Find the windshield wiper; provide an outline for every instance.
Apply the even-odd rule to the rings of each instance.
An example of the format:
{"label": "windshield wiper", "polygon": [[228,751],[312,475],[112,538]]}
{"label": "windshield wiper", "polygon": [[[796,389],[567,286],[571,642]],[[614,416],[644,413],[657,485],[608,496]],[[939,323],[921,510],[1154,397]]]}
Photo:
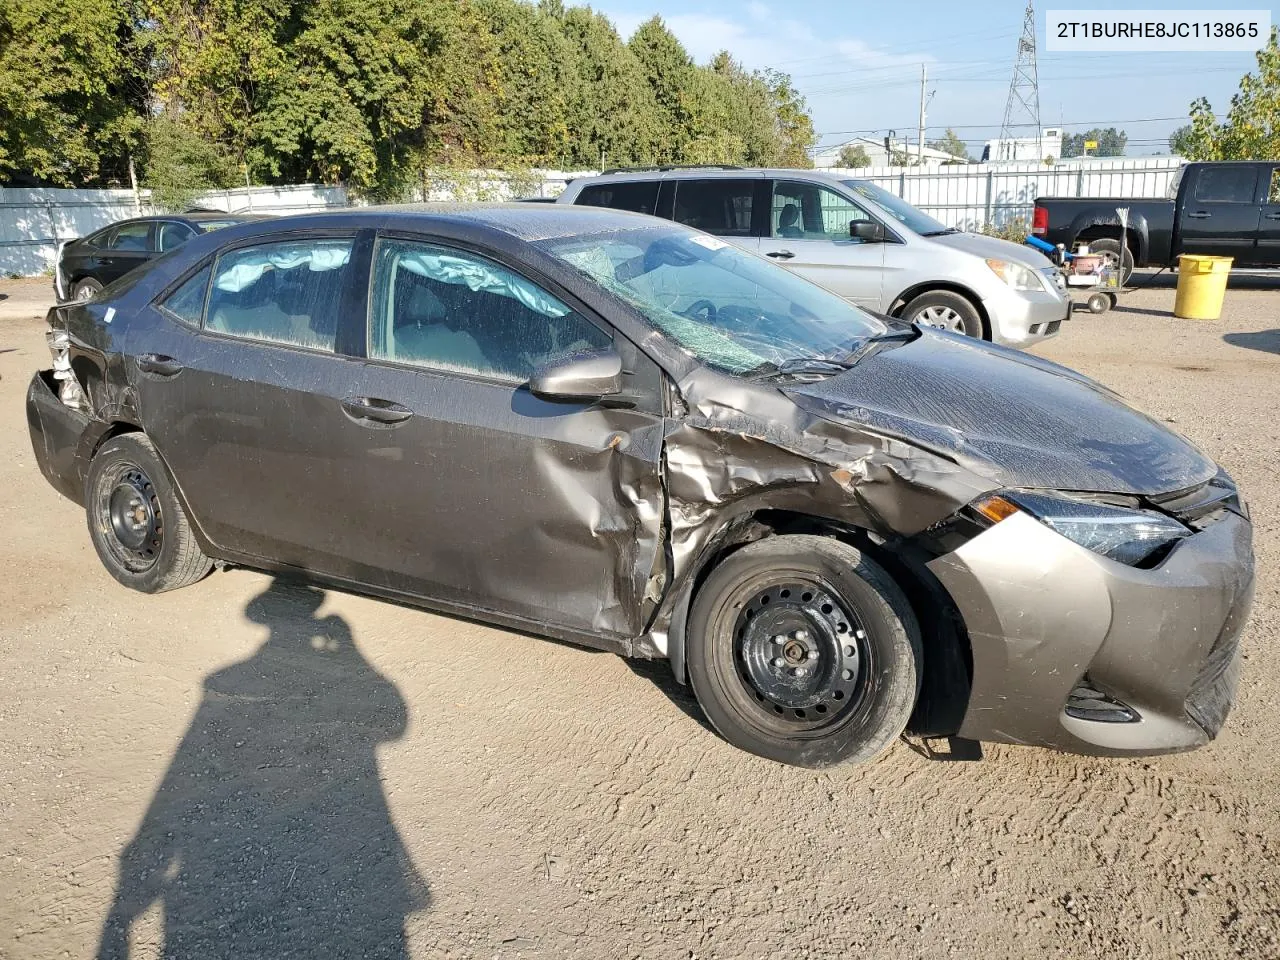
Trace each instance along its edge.
{"label": "windshield wiper", "polygon": [[779,363],[767,361],[740,375],[746,380],[758,380],[790,375],[817,374],[835,375],[849,369],[853,364],[844,359],[834,359],[827,357],[799,357],[787,359]]}
{"label": "windshield wiper", "polygon": [[932,237],[956,234],[963,232],[953,227],[948,227],[944,229],[925,232],[919,235],[926,237]]}

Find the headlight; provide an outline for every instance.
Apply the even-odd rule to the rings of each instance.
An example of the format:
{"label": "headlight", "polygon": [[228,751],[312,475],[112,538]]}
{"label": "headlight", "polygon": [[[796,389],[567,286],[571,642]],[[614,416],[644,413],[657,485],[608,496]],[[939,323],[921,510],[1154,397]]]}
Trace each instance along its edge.
{"label": "headlight", "polygon": [[1025,512],[1065,537],[1099,554],[1128,565],[1137,565],[1192,531],[1170,517],[1154,512],[1115,506],[1062,496],[1016,491],[1002,491],[975,502],[972,507],[987,520],[996,523],[1017,512]]}
{"label": "headlight", "polygon": [[986,259],[986,264],[1003,282],[1013,290],[1022,291],[1043,291],[1044,287],[1035,271],[1016,263],[997,259]]}

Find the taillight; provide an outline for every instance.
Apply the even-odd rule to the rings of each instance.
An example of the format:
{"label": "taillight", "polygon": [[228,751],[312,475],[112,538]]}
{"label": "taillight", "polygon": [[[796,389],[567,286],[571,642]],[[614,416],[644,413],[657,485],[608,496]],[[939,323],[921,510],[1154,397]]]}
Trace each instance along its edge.
{"label": "taillight", "polygon": [[1047,209],[1039,206],[1035,206],[1033,214],[1032,227],[1032,234],[1038,236],[1043,236],[1048,232],[1049,218]]}

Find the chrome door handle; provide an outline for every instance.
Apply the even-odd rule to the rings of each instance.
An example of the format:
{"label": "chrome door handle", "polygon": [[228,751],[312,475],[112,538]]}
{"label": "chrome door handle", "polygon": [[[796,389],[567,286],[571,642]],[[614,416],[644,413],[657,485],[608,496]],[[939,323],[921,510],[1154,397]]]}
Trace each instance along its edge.
{"label": "chrome door handle", "polygon": [[404,421],[413,416],[413,411],[398,403],[378,398],[358,397],[350,397],[343,400],[341,404],[343,411],[352,419],[358,421],[369,421],[386,425],[393,425]]}
{"label": "chrome door handle", "polygon": [[777,259],[789,259],[794,258],[795,254],[791,251],[787,250],[781,250],[777,251],[772,251],[767,253],[766,256]]}
{"label": "chrome door handle", "polygon": [[136,360],[139,371],[163,377],[174,377],[184,369],[184,365],[172,357],[151,353],[139,355]]}
{"label": "chrome door handle", "polygon": [[1188,218],[1202,219],[1210,218],[1210,213],[1202,211],[1187,213]]}

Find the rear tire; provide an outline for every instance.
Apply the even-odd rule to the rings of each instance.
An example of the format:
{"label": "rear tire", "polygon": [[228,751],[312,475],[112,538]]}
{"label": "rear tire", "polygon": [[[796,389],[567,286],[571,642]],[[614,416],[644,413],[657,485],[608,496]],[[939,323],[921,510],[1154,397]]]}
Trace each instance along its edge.
{"label": "rear tire", "polygon": [[779,762],[807,767],[864,762],[878,755],[902,733],[913,711],[921,685],[921,643],[919,626],[904,594],[887,572],[859,551],[833,538],[788,534],[752,543],[733,553],[712,571],[696,596],[690,618],[686,653],[690,680],[699,702],[714,728],[734,746]]}
{"label": "rear tire", "polygon": [[1111,238],[1096,239],[1088,242],[1090,252],[1103,255],[1107,262],[1113,266],[1119,263],[1121,266],[1120,285],[1127,285],[1134,269],[1134,258],[1131,250],[1126,246],[1122,254],[1120,240]]}
{"label": "rear tire", "polygon": [[213,564],[198,546],[163,465],[151,441],[143,433],[129,433],[110,438],[95,455],[89,466],[85,492],[86,515],[92,543],[107,571],[121,584],[144,593],[159,593],[192,584],[207,575]]}
{"label": "rear tire", "polygon": [[912,299],[905,308],[902,315],[907,322],[948,330],[979,339],[983,339],[983,325],[981,317],[973,303],[961,294],[945,290],[935,290],[923,293]]}
{"label": "rear tire", "polygon": [[77,302],[83,302],[91,300],[99,294],[103,289],[103,285],[95,279],[91,278],[84,278],[76,283],[73,287],[72,292],[73,300]]}

